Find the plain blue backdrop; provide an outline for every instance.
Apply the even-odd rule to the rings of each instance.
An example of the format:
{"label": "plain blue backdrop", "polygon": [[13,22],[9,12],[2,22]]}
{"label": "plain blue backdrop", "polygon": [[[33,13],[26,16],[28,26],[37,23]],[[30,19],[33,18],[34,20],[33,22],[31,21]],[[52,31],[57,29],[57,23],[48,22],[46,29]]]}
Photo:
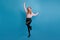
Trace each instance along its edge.
{"label": "plain blue backdrop", "polygon": [[0,0],[0,40],[28,40],[27,36],[28,34],[27,28],[25,24],[26,16],[23,5],[25,1],[26,3],[26,7],[31,6],[32,7],[32,11],[35,12],[33,13],[40,12],[39,15],[32,18],[32,24],[31,22],[32,28],[30,40],[60,40],[60,1],[58,0]]}

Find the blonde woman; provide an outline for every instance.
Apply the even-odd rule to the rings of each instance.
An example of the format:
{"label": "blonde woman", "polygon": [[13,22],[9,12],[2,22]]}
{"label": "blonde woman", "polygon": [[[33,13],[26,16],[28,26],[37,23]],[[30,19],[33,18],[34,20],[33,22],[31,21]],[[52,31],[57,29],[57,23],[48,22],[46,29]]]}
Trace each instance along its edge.
{"label": "blonde woman", "polygon": [[32,11],[32,8],[30,7],[26,8],[25,1],[24,4],[24,9],[26,13],[26,23],[28,30],[28,35],[29,33],[28,37],[30,37],[30,30],[32,30],[32,26],[30,26],[30,25],[32,21],[32,19],[30,19],[34,16],[36,16],[40,13],[37,12],[35,15]]}

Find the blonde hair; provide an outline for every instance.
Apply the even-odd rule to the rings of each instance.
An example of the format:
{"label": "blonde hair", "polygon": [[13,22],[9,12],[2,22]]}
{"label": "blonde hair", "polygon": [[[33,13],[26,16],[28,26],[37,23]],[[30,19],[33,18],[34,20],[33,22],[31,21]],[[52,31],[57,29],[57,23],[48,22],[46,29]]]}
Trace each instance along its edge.
{"label": "blonde hair", "polygon": [[30,14],[28,13],[32,14],[32,10],[31,12],[28,8],[32,9],[30,8],[32,7],[28,7],[27,10],[27,14]]}

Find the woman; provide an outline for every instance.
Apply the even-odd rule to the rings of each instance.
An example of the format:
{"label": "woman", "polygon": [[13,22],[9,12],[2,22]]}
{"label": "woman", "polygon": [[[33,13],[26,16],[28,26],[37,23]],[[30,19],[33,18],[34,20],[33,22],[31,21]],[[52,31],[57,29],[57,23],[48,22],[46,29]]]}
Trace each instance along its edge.
{"label": "woman", "polygon": [[28,37],[30,37],[30,30],[32,30],[32,27],[30,25],[32,21],[31,17],[32,19],[32,16],[37,16],[39,13],[34,14],[32,11],[31,7],[26,8],[25,2],[24,5],[24,9],[26,13],[26,24],[28,29],[28,33],[29,33]]}

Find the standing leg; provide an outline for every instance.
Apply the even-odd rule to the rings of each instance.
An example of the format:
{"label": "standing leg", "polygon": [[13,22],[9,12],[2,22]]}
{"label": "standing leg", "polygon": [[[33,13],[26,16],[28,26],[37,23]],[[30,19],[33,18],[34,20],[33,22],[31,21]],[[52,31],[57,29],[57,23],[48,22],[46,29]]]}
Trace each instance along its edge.
{"label": "standing leg", "polygon": [[30,25],[31,24],[31,20],[26,20],[26,24],[28,29],[28,33],[29,33],[28,37],[30,37],[30,30],[32,29]]}
{"label": "standing leg", "polygon": [[28,37],[30,37],[30,28],[29,24],[27,24],[28,30],[28,35],[29,33]]}

